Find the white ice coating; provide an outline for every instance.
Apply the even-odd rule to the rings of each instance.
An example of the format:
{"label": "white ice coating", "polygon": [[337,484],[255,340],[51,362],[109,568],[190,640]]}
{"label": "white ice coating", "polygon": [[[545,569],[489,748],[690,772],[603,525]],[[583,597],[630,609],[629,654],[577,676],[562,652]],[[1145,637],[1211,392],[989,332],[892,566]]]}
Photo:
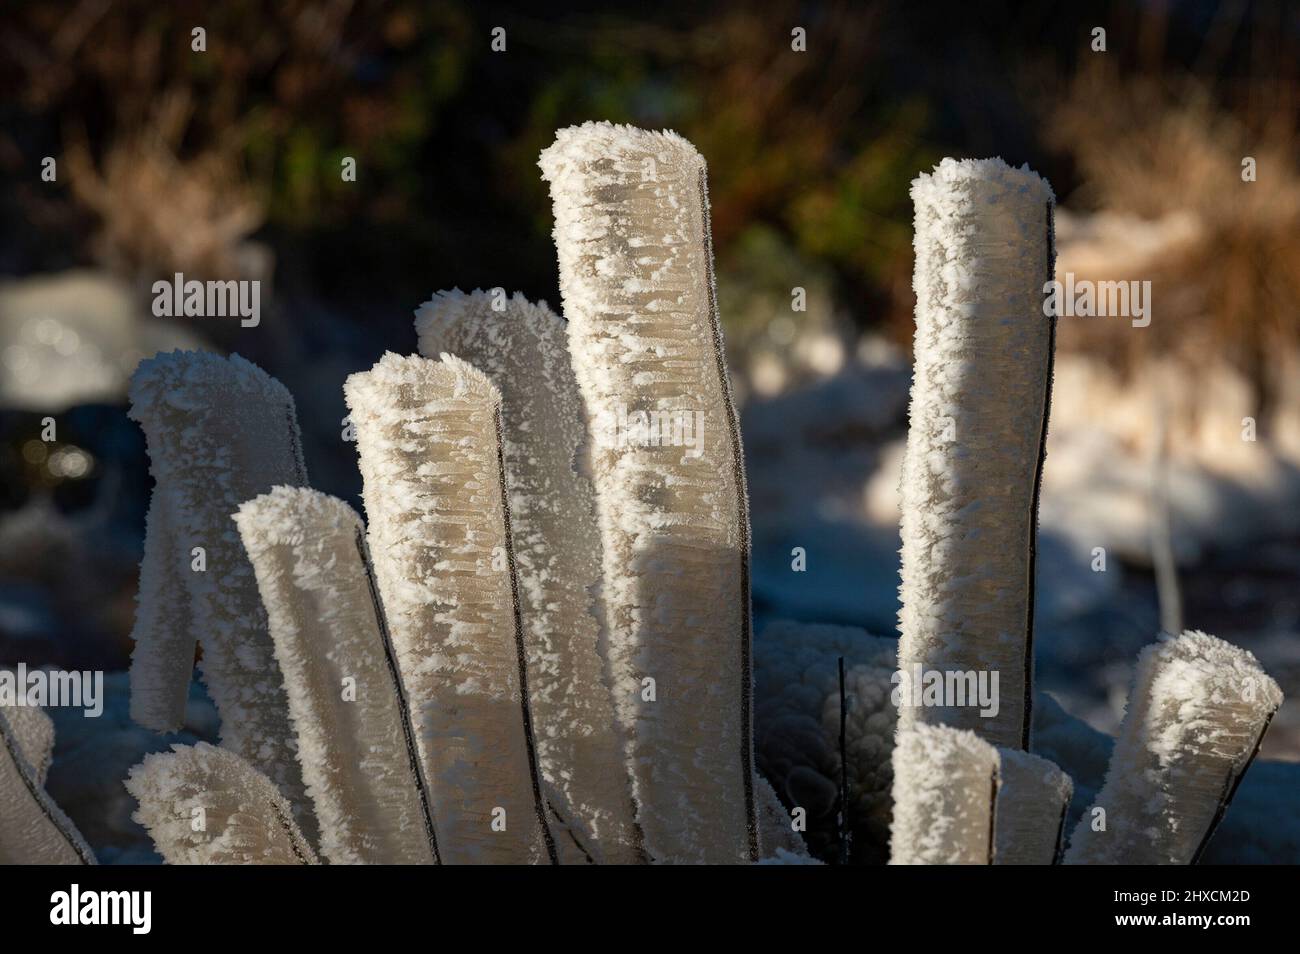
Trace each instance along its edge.
{"label": "white ice coating", "polygon": [[[606,636],[616,713],[625,733],[640,826],[652,861],[733,863],[758,859],[752,764],[748,514],[740,440],[726,372],[713,281],[705,163],[683,137],[604,123],[561,129],[538,163],[551,187],[561,288],[573,362],[594,443],[590,459],[602,545]],[[650,413],[661,427],[653,440]]]}
{"label": "white ice coating", "polygon": [[43,784],[53,740],[53,728],[48,716],[36,708],[0,705],[0,865],[21,864],[59,865],[96,864],[94,855],[73,823],[43,789]]}
{"label": "white ice coating", "polygon": [[565,323],[542,302],[535,305],[519,294],[498,301],[490,292],[439,291],[415,313],[420,352],[429,357],[452,352],[484,372],[501,391],[505,467],[528,660],[529,688],[539,765],[596,859],[603,863],[634,863],[641,857],[621,734],[614,718],[612,694],[605,670],[595,593],[600,585],[601,550],[592,483],[575,469],[575,456],[588,450],[582,401],[569,357]]}
{"label": "white ice coating", "polygon": [[1018,750],[999,748],[999,782],[996,800],[994,863],[1006,865],[1050,865],[1055,863],[1063,840],[1065,815],[1073,792],[1073,783],[1069,776],[1049,760]]}
{"label": "white ice coating", "polygon": [[[295,406],[289,391],[262,370],[236,354],[226,358],[210,353],[175,351],[142,361],[131,378],[131,417],[144,428],[155,482],[142,569],[131,674],[133,718],[158,732],[179,728],[192,668],[195,637],[203,646],[202,674],[221,718],[221,743],[271,779],[289,799],[299,826],[314,844],[317,829],[301,777],[287,699],[253,571],[231,517],[241,503],[278,485],[306,485]],[[192,569],[193,547],[205,548],[205,571]]]}
{"label": "white ice coating", "polygon": [[371,370],[349,376],[344,390],[356,430],[371,557],[418,736],[417,742],[430,792],[439,850],[443,863],[545,863],[555,860],[555,847],[545,816],[521,679],[524,660],[507,523],[500,443],[500,394],[484,374],[449,354],[439,360],[387,353]]}
{"label": "white ice coating", "polygon": [[971,731],[917,723],[899,731],[892,758],[894,807],[891,835],[891,864],[990,864],[993,850],[993,807],[998,768],[997,751]]}
{"label": "white ice coating", "polygon": [[149,754],[129,772],[124,786],[140,805],[131,817],[148,831],[159,853],[168,864],[284,865],[319,863],[293,818],[291,806],[273,783],[232,751],[201,742],[194,746],[173,745],[172,751]]}
{"label": "white ice coating", "polygon": [[[1199,631],[1188,631],[1176,638],[1163,640],[1145,648],[1139,656],[1134,685],[1102,788],[1074,831],[1065,861],[1072,864],[1190,864],[1213,827],[1220,809],[1253,758],[1267,725],[1282,701],[1282,692],[1250,652]],[[1104,809],[1105,831],[1094,830],[1097,808]]]}
{"label": "white ice coating", "polygon": [[803,840],[794,828],[792,817],[769,782],[765,778],[755,775],[755,787],[760,839],[760,854],[762,859],[773,859],[785,854],[807,858],[812,858]]}
{"label": "white ice coating", "polygon": [[900,710],[900,729],[919,721],[971,729],[998,747],[1027,749],[1032,668],[1032,602],[1038,473],[1048,413],[1053,324],[1043,313],[1043,286],[1052,276],[1051,208],[1054,198],[1048,183],[1025,167],[1015,170],[1000,160],[944,160],[935,170],[914,180],[916,328],[908,442],[902,472],[900,667],[908,671],[918,662],[928,670],[998,672],[1000,707],[997,717],[982,718],[977,707],[907,707]]}
{"label": "white ice coating", "polygon": [[289,701],[303,777],[320,826],[320,854],[331,864],[385,863],[434,864],[436,844],[422,804],[412,732],[408,738],[395,665],[389,657],[364,554],[364,528],[358,515],[345,502],[307,488],[278,487],[242,505],[234,518],[255,571]]}

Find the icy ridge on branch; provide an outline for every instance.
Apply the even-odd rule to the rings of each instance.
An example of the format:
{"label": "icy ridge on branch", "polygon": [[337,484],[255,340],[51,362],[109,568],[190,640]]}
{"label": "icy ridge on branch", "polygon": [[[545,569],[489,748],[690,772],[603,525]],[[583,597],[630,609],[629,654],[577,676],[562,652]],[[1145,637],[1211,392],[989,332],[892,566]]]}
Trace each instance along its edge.
{"label": "icy ridge on branch", "polygon": [[1101,790],[1074,830],[1065,862],[1078,864],[1190,864],[1197,858],[1233,791],[1255,755],[1269,722],[1283,700],[1282,691],[1250,652],[1199,631],[1185,631],[1180,637],[1164,639],[1145,648],[1139,656],[1134,684]]}
{"label": "icy ridge on branch", "polygon": [[1000,712],[993,718],[981,717],[978,707],[901,707],[900,728],[922,721],[973,730],[996,746],[1027,749],[1032,665],[1033,584],[1038,488],[1049,403],[1054,324],[1043,312],[1043,286],[1052,276],[1051,208],[1054,198],[1049,185],[1026,167],[1014,170],[999,159],[945,161],[913,182],[916,310],[915,359],[907,448],[902,471],[900,667],[906,671],[919,662],[926,670],[991,672],[999,675]]}
{"label": "icy ridge on branch", "polygon": [[[653,861],[731,863],[757,860],[758,841],[753,782],[749,586],[749,524],[740,439],[725,366],[713,279],[705,163],[683,137],[600,122],[560,130],[538,162],[552,194],[561,288],[572,359],[593,440],[591,465],[603,551],[603,588],[611,678],[647,852]],[[643,426],[653,414],[659,425],[657,442]]]}
{"label": "icy ridge on branch", "polygon": [[229,864],[286,865],[319,863],[294,819],[291,807],[275,784],[234,752],[201,742],[193,746],[174,745],[171,752],[152,753],[131,770],[124,785],[140,805],[132,817],[148,831],[165,862],[172,864]]}
{"label": "icy ridge on branch", "polygon": [[[288,798],[299,826],[313,844],[318,834],[299,768],[287,699],[252,568],[240,542],[232,516],[241,503],[278,485],[306,485],[294,400],[284,386],[238,354],[225,358],[211,353],[175,351],[141,361],[132,378],[130,416],[144,428],[155,482],[141,583],[132,664],[132,717],[159,732],[179,728],[192,666],[195,635],[203,642],[202,674],[222,720],[221,742],[273,781]],[[203,547],[205,566],[200,571],[191,562],[194,547]]]}
{"label": "icy ridge on branch", "polygon": [[365,557],[362,520],[345,502],[313,490],[280,486],[243,504],[234,518],[253,566],[288,695],[303,775],[320,827],[320,854],[331,864],[379,863],[428,864],[435,862],[436,843],[421,800],[422,787],[408,742],[408,732],[382,628],[382,608],[374,603]]}
{"label": "icy ridge on branch", "polygon": [[440,854],[445,863],[555,863],[557,849],[546,818],[527,705],[524,653],[509,535],[500,439],[500,394],[487,377],[465,362],[446,354],[439,360],[388,353],[371,370],[349,376],[344,391],[355,424],[371,557],[417,732],[418,747],[430,791]]}
{"label": "icy ridge on branch", "polygon": [[[574,468],[576,455],[588,452],[581,399],[568,354],[565,323],[542,302],[533,305],[522,294],[440,291],[415,312],[420,352],[429,358],[451,352],[486,373],[501,392],[505,467],[528,659],[530,706],[535,724],[538,761],[545,779],[564,802],[560,808],[601,863],[633,863],[642,858],[620,732],[614,718],[612,694],[605,669],[600,620],[604,617],[594,594],[600,585],[601,553],[592,482]],[[573,845],[569,839],[559,838],[561,851]]]}

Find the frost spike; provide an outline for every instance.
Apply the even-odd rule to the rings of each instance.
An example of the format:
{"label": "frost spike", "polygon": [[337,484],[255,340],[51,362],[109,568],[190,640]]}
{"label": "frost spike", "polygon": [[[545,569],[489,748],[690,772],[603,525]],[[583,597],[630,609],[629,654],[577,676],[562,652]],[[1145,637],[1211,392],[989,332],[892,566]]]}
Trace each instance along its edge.
{"label": "frost spike", "polygon": [[[160,853],[168,864],[247,864],[274,865],[319,864],[311,848],[293,819],[291,806],[276,786],[236,753],[201,742],[193,746],[174,745],[171,752],[152,753],[130,770],[124,786],[140,805],[132,817],[148,831]],[[202,809],[202,830],[195,831],[196,809]]]}
{"label": "frost spike", "polygon": [[[605,122],[563,129],[538,163],[551,187],[560,278],[572,357],[593,438],[592,468],[603,548],[603,588],[615,708],[626,737],[639,821],[650,857],[655,861],[732,863],[758,860],[758,837],[753,775],[749,524],[740,437],[728,381],[715,297],[705,163],[691,144],[673,132],[656,133]],[[621,410],[630,415],[656,412],[681,425],[694,424],[696,446],[650,446],[622,427]],[[642,702],[643,677],[656,679],[656,702]]]}
{"label": "frost spike", "polygon": [[899,731],[892,757],[894,810],[891,831],[891,864],[990,864],[994,848],[993,810],[998,779],[998,754],[993,747],[968,730],[918,723]]}
{"label": "frost spike", "polygon": [[420,352],[429,358],[450,351],[486,373],[502,392],[505,468],[528,655],[530,707],[535,722],[538,764],[600,863],[634,863],[643,859],[619,730],[614,719],[612,692],[605,674],[595,593],[600,583],[601,553],[592,482],[575,471],[574,459],[587,442],[582,405],[568,352],[565,323],[542,302],[533,305],[517,292],[498,312],[488,292],[439,291],[415,313]]}
{"label": "frost spike", "polygon": [[44,761],[38,747],[43,744],[37,721],[25,717],[22,742],[9,719],[20,708],[4,706],[0,708],[0,864],[78,865],[96,863],[93,853],[76,827],[45,791],[40,780],[44,773],[32,763],[37,760]]}
{"label": "frost spike", "polygon": [[1134,685],[1103,784],[1093,807],[1105,808],[1106,831],[1092,830],[1092,811],[1085,812],[1074,832],[1065,860],[1069,864],[1190,864],[1198,858],[1259,747],[1270,720],[1282,702],[1282,691],[1250,652],[1199,631],[1185,631],[1181,636],[1151,644],[1139,656]]}
{"label": "frost spike", "polygon": [[[438,360],[386,354],[371,370],[349,376],[344,390],[355,426],[374,568],[418,734],[418,746],[431,791],[434,821],[443,863],[555,863],[556,850],[543,803],[527,704],[527,678],[500,446],[500,395],[484,374],[449,354]],[[506,831],[491,829],[495,808],[505,809]]]}
{"label": "frost spike", "polygon": [[995,840],[994,863],[1004,865],[1050,865],[1059,862],[1065,817],[1073,792],[1073,783],[1069,776],[1049,760],[1019,750],[999,748],[999,781],[995,811]]}
{"label": "frost spike", "polygon": [[[170,580],[165,572],[143,577],[137,631],[145,640],[135,650],[131,670],[132,694],[142,699],[137,709],[151,729],[173,730],[181,678],[190,679],[182,659],[192,659],[192,635],[198,633],[203,646],[202,672],[221,719],[221,745],[239,754],[279,786],[292,805],[301,830],[314,842],[317,830],[298,765],[287,699],[252,568],[231,517],[241,503],[279,484],[306,484],[294,403],[286,388],[255,365],[234,354],[227,359],[211,353],[174,351],[141,361],[132,378],[130,415],[145,431],[156,486],[151,510],[161,519],[149,528],[156,538],[148,543],[165,568],[170,558],[180,561],[181,592],[162,589]],[[183,617],[162,609],[157,602],[188,598],[190,635],[181,638],[159,637],[159,628],[183,623]],[[193,546],[206,548],[206,572],[193,571],[188,561]]]}
{"label": "frost spike", "polygon": [[[364,552],[364,529],[358,516],[345,502],[307,488],[279,487],[242,505],[234,517],[255,572],[289,699],[303,775],[321,830],[320,851],[333,864],[383,863],[429,864],[437,860],[436,842],[406,713],[401,703],[396,668],[390,665],[382,623],[382,607],[374,603]],[[352,678],[353,698],[344,699],[344,679]]]}
{"label": "frost spike", "polygon": [[916,310],[915,363],[908,440],[902,475],[902,549],[899,665],[902,670],[983,671],[999,673],[1001,706],[997,717],[982,718],[977,707],[901,707],[899,727],[921,721],[973,730],[998,747],[1028,749],[1031,716],[1033,612],[1038,498],[1049,413],[1055,319],[1043,316],[1043,289],[1054,273],[1052,226],[1053,195],[1049,185],[1026,167],[1014,170],[999,159],[945,161],[913,182]]}

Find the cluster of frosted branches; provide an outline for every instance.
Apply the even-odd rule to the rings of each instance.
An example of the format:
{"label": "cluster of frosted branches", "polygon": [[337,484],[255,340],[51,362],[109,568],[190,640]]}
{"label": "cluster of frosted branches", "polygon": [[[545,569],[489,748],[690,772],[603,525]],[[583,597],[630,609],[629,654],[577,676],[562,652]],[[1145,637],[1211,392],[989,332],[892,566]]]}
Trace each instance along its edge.
{"label": "cluster of frosted branches", "polygon": [[[1053,271],[1052,189],[1034,173],[993,160],[945,162],[916,181],[916,367],[903,486],[901,639],[897,645],[849,628],[778,622],[751,651],[749,516],[739,431],[727,377],[714,289],[705,162],[679,135],[594,123],[561,131],[539,162],[551,190],[565,317],[505,292],[439,292],[416,313],[419,355],[386,355],[343,388],[355,429],[366,516],[306,486],[293,401],[282,386],[242,358],[173,352],[142,363],[131,385],[132,415],[145,428],[156,485],[149,512],[131,678],[134,719],[160,731],[180,726],[197,642],[222,722],[221,745],[176,746],[135,766],[126,783],[160,852],[169,863],[811,863],[802,834],[813,817],[821,854],[847,854],[853,828],[884,846],[892,863],[1039,864],[1060,861],[1072,779],[1029,748],[1037,507],[1050,398],[1054,324],[1042,311],[1042,287]],[[1255,752],[1282,694],[1248,653],[1201,633],[1187,633],[1146,650],[1105,784],[1073,835],[1065,861],[1188,863],[1198,858]],[[92,862],[88,847],[42,789],[52,734],[38,716],[0,711],[0,859]],[[891,700],[900,676],[993,675],[997,706],[910,693]],[[751,688],[755,668],[764,697],[755,714]]]}

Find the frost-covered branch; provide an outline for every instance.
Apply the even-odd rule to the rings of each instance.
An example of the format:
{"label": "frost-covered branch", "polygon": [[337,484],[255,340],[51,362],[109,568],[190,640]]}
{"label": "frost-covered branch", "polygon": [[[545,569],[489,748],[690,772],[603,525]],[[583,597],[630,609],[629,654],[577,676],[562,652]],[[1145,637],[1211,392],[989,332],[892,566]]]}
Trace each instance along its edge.
{"label": "frost-covered branch", "polygon": [[311,489],[279,487],[242,505],[234,518],[256,574],[289,699],[303,775],[319,823],[321,855],[333,864],[374,863],[428,864],[436,861],[436,842],[411,728],[403,703],[399,677],[384,628],[382,607],[375,601],[365,555],[361,518],[344,502]]}
{"label": "frost-covered branch", "polygon": [[604,122],[561,130],[539,162],[552,194],[560,278],[572,358],[593,438],[591,462],[603,552],[603,581],[609,657],[617,716],[626,735],[639,821],[651,859],[669,862],[733,862],[758,860],[752,757],[748,511],[740,439],[727,376],[713,281],[706,171],[701,154],[674,132],[655,133]]}
{"label": "frost-covered branch", "polygon": [[1062,846],[1066,813],[1073,793],[1073,783],[1069,776],[1049,760],[1019,750],[999,748],[999,780],[996,800],[994,863],[1006,865],[1050,865],[1058,862]]}
{"label": "frost-covered branch", "polygon": [[270,778],[288,798],[303,832],[314,842],[316,828],[298,764],[288,705],[252,569],[231,518],[241,503],[278,485],[303,485],[306,478],[293,399],[281,384],[237,354],[228,359],[209,353],[176,351],[142,361],[131,380],[131,415],[145,431],[155,482],[141,582],[131,675],[133,719],[163,732],[180,727],[197,636],[203,644],[203,675],[222,721],[221,743]]}
{"label": "frost-covered branch", "polygon": [[538,760],[546,781],[557,791],[599,862],[631,863],[642,859],[627,770],[601,648],[600,611],[595,602],[601,571],[601,548],[591,481],[575,469],[576,455],[587,451],[583,409],[568,351],[565,323],[543,303],[532,304],[519,294],[509,298],[479,291],[468,293],[442,290],[415,313],[420,352],[429,357],[451,352],[484,372],[501,391],[505,469],[528,660],[530,705],[535,727]]}
{"label": "frost-covered branch", "polygon": [[1012,169],[1000,160],[944,160],[933,173],[914,180],[916,325],[914,378],[907,450],[902,471],[902,589],[900,668],[997,673],[1001,707],[996,717],[982,718],[977,707],[903,707],[899,726],[925,721],[971,729],[997,746],[1027,749],[1031,709],[1033,602],[1038,491],[1049,406],[1055,320],[1044,316],[1043,287],[1053,274],[1052,191],[1045,181],[1026,168]]}
{"label": "frost-covered branch", "polygon": [[909,727],[900,727],[892,757],[894,802],[890,864],[991,864],[994,852],[993,812],[998,781],[998,757],[996,749],[971,731],[917,723]]}
{"label": "frost-covered branch", "polygon": [[356,429],[372,560],[418,735],[418,746],[429,785],[441,859],[446,863],[515,863],[556,861],[556,846],[546,816],[527,702],[527,676],[502,462],[500,394],[484,374],[451,355],[438,360],[386,354],[371,371],[351,375],[344,390]]}
{"label": "frost-covered branch", "polygon": [[1076,864],[1189,864],[1198,858],[1256,752],[1270,721],[1282,702],[1282,691],[1248,651],[1198,631],[1186,631],[1180,637],[1159,641],[1140,653],[1133,689],[1103,786],[1074,831],[1065,861]]}
{"label": "frost-covered branch", "polygon": [[96,864],[93,853],[76,827],[44,790],[43,785],[50,761],[54,734],[51,719],[36,707],[0,705],[0,864]]}
{"label": "frost-covered branch", "polygon": [[151,754],[131,770],[124,784],[140,805],[132,817],[149,832],[160,854],[169,864],[241,864],[286,865],[319,863],[294,819],[291,807],[274,783],[233,752],[204,743],[193,746],[173,746],[171,752]]}

